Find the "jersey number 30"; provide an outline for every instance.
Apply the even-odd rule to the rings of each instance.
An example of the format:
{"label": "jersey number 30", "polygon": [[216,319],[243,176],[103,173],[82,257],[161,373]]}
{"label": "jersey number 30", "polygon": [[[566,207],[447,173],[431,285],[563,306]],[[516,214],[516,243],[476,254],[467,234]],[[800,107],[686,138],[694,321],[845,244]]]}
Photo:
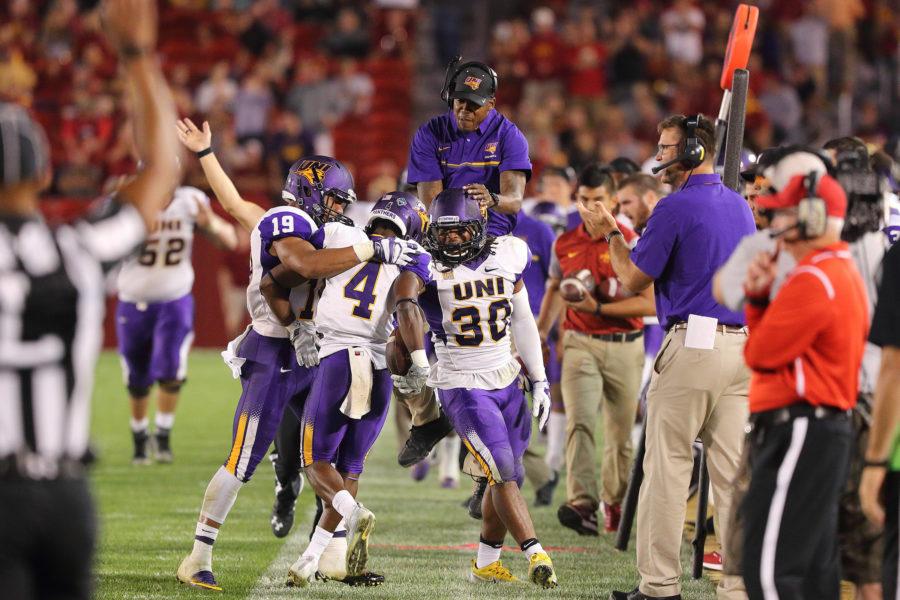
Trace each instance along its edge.
{"label": "jersey number 30", "polygon": [[359,318],[368,319],[372,318],[372,309],[377,297],[374,293],[374,291],[380,271],[381,263],[367,263],[354,274],[345,286],[344,291],[345,297],[357,301],[357,305],[352,309],[352,315]]}
{"label": "jersey number 30", "polygon": [[[461,346],[479,346],[484,340],[484,333],[481,321],[481,314],[477,307],[469,306],[454,309],[452,313],[452,321],[459,324],[460,334],[455,335],[456,342]],[[508,326],[506,322],[511,313],[510,303],[506,298],[492,302],[488,307],[488,314],[487,325],[492,340],[499,341],[506,335]]]}

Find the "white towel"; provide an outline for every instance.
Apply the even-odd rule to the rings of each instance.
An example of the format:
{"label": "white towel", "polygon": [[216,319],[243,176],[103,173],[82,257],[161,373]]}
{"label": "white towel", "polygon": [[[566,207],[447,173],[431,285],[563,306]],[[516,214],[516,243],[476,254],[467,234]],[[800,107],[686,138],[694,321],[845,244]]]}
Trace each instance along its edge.
{"label": "white towel", "polygon": [[371,410],[371,396],[373,373],[371,352],[367,348],[359,347],[353,347],[348,349],[351,377],[351,382],[349,390],[340,408],[342,413],[352,419],[360,419]]}
{"label": "white towel", "polygon": [[248,324],[244,332],[228,343],[226,349],[220,353],[224,361],[231,371],[234,379],[240,378],[242,365],[246,362],[246,358],[238,356],[237,353],[241,343],[248,334],[252,326]]}

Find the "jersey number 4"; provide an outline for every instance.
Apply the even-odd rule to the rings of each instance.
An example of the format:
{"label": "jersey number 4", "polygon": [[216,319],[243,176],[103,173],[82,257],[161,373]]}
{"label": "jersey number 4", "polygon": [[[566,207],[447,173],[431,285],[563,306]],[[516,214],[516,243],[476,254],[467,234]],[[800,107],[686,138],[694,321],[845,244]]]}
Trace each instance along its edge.
{"label": "jersey number 4", "polygon": [[[478,308],[473,306],[455,308],[451,314],[453,323],[459,323],[459,329],[461,333],[454,336],[457,343],[461,346],[479,346],[484,340],[485,335],[483,330],[481,314]],[[510,303],[506,298],[492,302],[488,307],[488,317],[487,321],[488,331],[492,340],[499,341],[506,335],[508,326],[507,321],[511,313]]]}
{"label": "jersey number 4", "polygon": [[374,290],[380,273],[381,263],[367,263],[354,274],[345,286],[344,290],[344,294],[346,298],[357,301],[357,305],[353,308],[352,313],[353,316],[364,319],[371,319],[372,315],[372,309],[377,297],[374,293]]}

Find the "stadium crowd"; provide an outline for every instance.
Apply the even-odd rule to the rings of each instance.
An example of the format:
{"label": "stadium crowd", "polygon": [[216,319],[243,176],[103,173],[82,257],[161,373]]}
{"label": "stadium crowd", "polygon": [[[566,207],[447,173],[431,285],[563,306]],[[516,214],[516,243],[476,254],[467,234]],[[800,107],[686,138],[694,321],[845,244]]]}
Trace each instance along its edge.
{"label": "stadium crowd", "polygon": [[[197,156],[188,160],[187,182],[210,190],[245,230],[242,234],[211,215],[208,197],[187,187],[173,221],[197,224],[225,247],[237,247],[239,235],[274,249],[252,257],[249,330],[259,356],[240,355],[243,336],[222,354],[246,387],[235,415],[234,446],[226,462],[209,482],[192,549],[177,571],[182,583],[220,590],[212,573],[212,547],[242,484],[249,480],[275,436],[290,394],[273,369],[295,366],[293,347],[310,396],[280,453],[302,458],[301,465],[320,499],[320,514],[305,554],[290,569],[290,581],[305,587],[317,575],[320,557],[346,525],[353,577],[382,582],[364,569],[374,514],[354,500],[366,453],[380,432],[392,387],[385,366],[375,367],[378,407],[359,410],[349,385],[342,414],[365,425],[369,448],[354,447],[354,461],[316,437],[310,418],[346,420],[329,409],[333,390],[356,365],[347,344],[328,354],[318,348],[343,344],[342,301],[384,311],[391,283],[358,275],[370,266],[408,275],[397,335],[411,348],[409,374],[394,373],[394,393],[409,389],[412,435],[401,451],[400,464],[421,461],[453,429],[464,442],[459,468],[478,478],[468,510],[483,520],[473,575],[476,580],[511,581],[512,575],[498,560],[508,532],[530,560],[529,577],[542,588],[558,584],[519,491],[527,475],[536,489],[535,504],[550,504],[561,470],[567,471],[559,522],[585,536],[617,531],[628,486],[638,397],[647,435],[645,478],[637,508],[639,587],[611,594],[613,600],[680,599],[683,492],[697,488],[692,471],[698,438],[707,451],[722,554],[707,555],[705,565],[724,571],[719,597],[836,597],[840,559],[860,599],[879,598],[895,591],[896,514],[888,516],[887,550],[866,518],[885,520],[873,495],[887,472],[888,505],[897,513],[897,448],[885,423],[897,350],[896,273],[882,275],[879,264],[898,236],[898,14],[887,0],[773,1],[762,8],[751,72],[741,190],[727,189],[714,162],[718,84],[734,4],[637,0],[627,6],[595,7],[591,2],[499,3],[490,5],[491,28],[480,41],[488,62],[451,63],[441,96],[451,108],[410,134],[413,90],[391,81],[396,67],[407,81],[416,61],[441,64],[466,38],[466,19],[440,3],[171,0],[161,12],[160,54],[179,121],[179,138]],[[117,62],[141,65],[151,49],[104,37],[98,10],[82,11],[75,0],[10,1],[0,26],[0,87],[4,99],[25,106],[48,133],[53,196],[89,200],[121,183],[119,176],[135,171],[138,141]],[[436,309],[440,321],[454,267],[468,264],[472,273],[490,264],[467,289],[455,284],[455,301],[496,295],[486,273],[508,268],[516,289],[491,304],[490,328],[506,310],[505,330],[490,329],[496,347],[510,330],[542,430],[549,422],[547,462],[522,464],[529,433],[516,432],[507,414],[473,417],[472,407],[495,402],[516,411],[524,397],[512,382],[521,367],[510,357],[503,369],[478,373],[444,368],[450,350],[445,333],[430,367],[423,346],[424,318],[419,314]],[[132,415],[136,447],[148,441],[147,397],[153,383],[176,398],[185,372],[180,367],[127,389],[141,409]],[[273,533],[285,536],[292,523],[300,463],[285,469],[273,511]],[[436,56],[418,60],[413,51],[417,15],[436,19]],[[476,306],[452,349],[468,360],[484,340]],[[178,298],[119,297],[134,306],[134,318],[145,318],[146,304],[174,302],[191,296],[179,287]],[[593,461],[597,420],[603,414],[604,456],[599,481]],[[346,142],[369,135],[367,123],[390,136],[364,151]],[[336,300],[312,315],[318,277]],[[387,330],[352,332],[386,353]],[[312,280],[296,316],[287,295]],[[163,255],[166,267],[179,262],[186,237]],[[191,325],[175,345],[181,362],[191,344]],[[831,471],[814,471],[815,458],[827,450]],[[433,257],[422,253],[411,232],[415,224]],[[162,426],[167,450],[174,403]],[[658,181],[640,173],[664,162]],[[451,266],[439,281],[429,261]],[[273,372],[240,370],[248,359]],[[896,267],[897,246],[885,258],[886,269]],[[329,219],[349,226],[324,233]],[[263,413],[265,424],[242,429]],[[538,284],[522,278],[527,264]],[[282,283],[294,271],[302,283]]]}

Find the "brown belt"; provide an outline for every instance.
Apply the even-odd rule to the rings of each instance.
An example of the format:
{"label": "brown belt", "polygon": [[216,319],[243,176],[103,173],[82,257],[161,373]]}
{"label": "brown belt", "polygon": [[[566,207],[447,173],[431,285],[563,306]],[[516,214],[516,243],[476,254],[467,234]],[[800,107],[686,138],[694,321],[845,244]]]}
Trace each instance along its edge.
{"label": "brown belt", "polygon": [[[723,333],[733,333],[748,334],[749,330],[747,326],[720,324],[716,325],[716,331]],[[686,321],[679,321],[670,327],[669,331],[673,331],[683,329],[687,329],[688,325]]]}

